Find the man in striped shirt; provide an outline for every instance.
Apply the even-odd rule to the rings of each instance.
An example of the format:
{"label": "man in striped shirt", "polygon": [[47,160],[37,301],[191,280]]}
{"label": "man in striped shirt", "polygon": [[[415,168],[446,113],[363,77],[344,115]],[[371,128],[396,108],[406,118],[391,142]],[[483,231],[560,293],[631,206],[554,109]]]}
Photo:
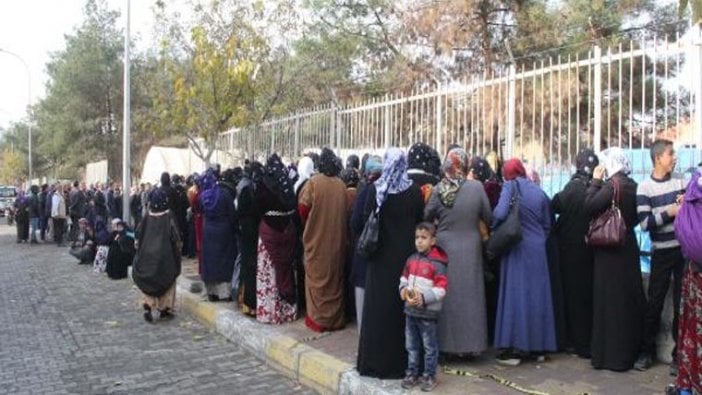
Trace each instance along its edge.
{"label": "man in striped shirt", "polygon": [[[674,307],[673,338],[677,340],[678,316],[681,291],[681,280],[685,263],[674,229],[674,219],[678,212],[685,187],[682,176],[672,173],[677,163],[672,141],[660,139],[653,142],[650,153],[654,168],[652,175],[638,184],[637,197],[637,210],[642,231],[648,231],[652,242],[651,272],[649,277],[648,300],[644,321],[643,343],[640,356],[635,365],[636,370],[646,370],[653,364],[656,354],[656,337],[660,328],[661,315],[671,276],[674,278],[673,299]],[[674,348],[671,375],[677,372],[676,358],[676,348]]]}

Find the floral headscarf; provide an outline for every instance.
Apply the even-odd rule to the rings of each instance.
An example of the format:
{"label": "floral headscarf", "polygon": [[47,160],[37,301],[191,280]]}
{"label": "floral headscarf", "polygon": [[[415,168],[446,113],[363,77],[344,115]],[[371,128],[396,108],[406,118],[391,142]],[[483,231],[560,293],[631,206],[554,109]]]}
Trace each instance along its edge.
{"label": "floral headscarf", "polygon": [[437,181],[440,174],[441,161],[437,152],[430,146],[424,143],[416,143],[410,147],[408,154],[408,167],[413,171],[420,171],[437,177]]}
{"label": "floral headscarf", "polygon": [[471,159],[469,171],[473,173],[475,179],[483,183],[495,177],[494,172],[489,163],[484,159],[480,157],[476,156]]}
{"label": "floral headscarf", "polygon": [[287,169],[278,155],[274,153],[275,154],[270,155],[265,166],[262,181],[266,188],[276,196],[286,209],[291,210],[295,208],[297,204],[292,182],[288,176]]}
{"label": "floral headscarf", "polygon": [[407,174],[407,159],[404,153],[401,149],[394,147],[390,147],[385,153],[383,164],[383,169],[381,177],[375,182],[376,190],[376,197],[377,211],[381,208],[388,195],[401,193],[408,189],[413,184]]}
{"label": "floral headscarf", "polygon": [[209,168],[201,178],[200,180],[201,186],[201,193],[200,198],[203,209],[208,212],[214,209],[219,198],[219,189],[217,185],[217,179],[216,172],[213,168]]}
{"label": "floral headscarf", "polygon": [[583,148],[585,149],[581,149],[576,158],[576,174],[583,176],[591,177],[593,173],[594,168],[599,165],[599,161],[597,156],[593,150],[588,148]]}
{"label": "floral headscarf", "polygon": [[618,173],[629,174],[631,171],[631,164],[625,152],[620,147],[613,147],[605,150],[600,153],[600,161],[605,167],[607,171],[607,177],[610,178]]}
{"label": "floral headscarf", "polygon": [[438,194],[443,205],[449,208],[453,207],[458,192],[465,179],[468,169],[468,156],[465,150],[461,148],[453,148],[448,153],[445,161],[442,167],[445,176],[438,186]]}

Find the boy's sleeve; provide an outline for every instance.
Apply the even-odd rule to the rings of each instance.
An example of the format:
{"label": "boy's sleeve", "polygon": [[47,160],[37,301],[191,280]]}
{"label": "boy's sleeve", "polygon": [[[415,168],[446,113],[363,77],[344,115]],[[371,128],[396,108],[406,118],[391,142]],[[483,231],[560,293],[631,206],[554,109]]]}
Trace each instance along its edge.
{"label": "boy's sleeve", "polygon": [[403,289],[407,287],[408,287],[409,271],[409,267],[412,257],[411,257],[409,258],[408,258],[405,265],[400,279],[399,290],[399,291],[401,295]]}
{"label": "boy's sleeve", "polygon": [[447,290],[448,283],[446,273],[446,265],[441,264],[437,265],[437,269],[434,276],[433,286],[422,293],[425,305],[438,302],[444,298]]}

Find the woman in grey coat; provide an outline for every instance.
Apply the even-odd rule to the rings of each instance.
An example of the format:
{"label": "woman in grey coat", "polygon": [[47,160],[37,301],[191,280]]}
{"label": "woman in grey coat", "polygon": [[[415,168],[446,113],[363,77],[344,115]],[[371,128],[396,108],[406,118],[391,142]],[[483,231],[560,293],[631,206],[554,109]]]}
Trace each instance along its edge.
{"label": "woman in grey coat", "polygon": [[491,224],[492,214],[488,198],[480,181],[466,180],[468,161],[467,153],[462,148],[453,148],[448,154],[443,166],[445,177],[434,189],[425,209],[425,218],[430,221],[438,220],[437,244],[448,253],[448,288],[438,326],[439,347],[441,352],[460,355],[481,353],[487,349],[487,324],[481,236],[479,229],[480,222]]}

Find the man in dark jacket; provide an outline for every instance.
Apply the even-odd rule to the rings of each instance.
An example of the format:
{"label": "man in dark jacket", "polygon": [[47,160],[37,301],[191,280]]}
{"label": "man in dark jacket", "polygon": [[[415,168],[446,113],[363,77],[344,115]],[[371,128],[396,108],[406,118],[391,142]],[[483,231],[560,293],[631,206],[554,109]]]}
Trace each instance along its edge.
{"label": "man in dark jacket", "polygon": [[86,203],[86,197],[84,189],[84,185],[80,186],[78,181],[74,181],[73,187],[69,193],[69,199],[68,208],[71,221],[71,226],[69,234],[69,240],[74,241],[77,235],[78,229],[78,221],[85,215]]}
{"label": "man in dark jacket", "polygon": [[39,194],[39,187],[36,185],[32,185],[30,188],[30,193],[28,199],[28,208],[30,224],[30,244],[37,244],[36,232],[39,228],[40,209],[38,192]]}
{"label": "man in dark jacket", "polygon": [[43,184],[40,191],[39,196],[39,211],[40,219],[39,223],[40,231],[40,237],[43,242],[45,239],[48,223],[48,219],[51,216],[46,212],[47,196],[49,196],[48,188],[49,190],[48,184]]}

